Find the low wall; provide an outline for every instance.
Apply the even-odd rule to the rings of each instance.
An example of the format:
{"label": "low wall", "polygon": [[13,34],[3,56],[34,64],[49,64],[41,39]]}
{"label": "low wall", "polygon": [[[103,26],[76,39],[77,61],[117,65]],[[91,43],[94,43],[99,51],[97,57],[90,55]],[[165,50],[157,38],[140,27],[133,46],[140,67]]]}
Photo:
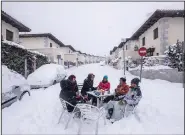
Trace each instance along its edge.
{"label": "low wall", "polygon": [[[150,79],[154,80],[152,79],[158,79],[165,80],[170,82],[179,83],[183,83],[184,81],[184,74],[183,72],[179,72],[175,69],[160,69],[158,70],[143,70],[142,73],[142,78]],[[133,71],[128,71],[132,74],[136,76],[139,76],[140,74],[140,70],[131,70]]]}

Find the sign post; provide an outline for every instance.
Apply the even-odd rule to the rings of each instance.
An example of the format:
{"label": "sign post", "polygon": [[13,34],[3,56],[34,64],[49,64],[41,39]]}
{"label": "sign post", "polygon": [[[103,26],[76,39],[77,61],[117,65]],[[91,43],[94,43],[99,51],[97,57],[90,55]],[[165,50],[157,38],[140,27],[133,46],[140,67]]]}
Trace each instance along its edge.
{"label": "sign post", "polygon": [[147,49],[145,47],[141,47],[138,51],[138,52],[141,57],[141,64],[140,77],[140,82],[141,80],[142,73],[143,61],[143,56],[146,56],[147,52]]}

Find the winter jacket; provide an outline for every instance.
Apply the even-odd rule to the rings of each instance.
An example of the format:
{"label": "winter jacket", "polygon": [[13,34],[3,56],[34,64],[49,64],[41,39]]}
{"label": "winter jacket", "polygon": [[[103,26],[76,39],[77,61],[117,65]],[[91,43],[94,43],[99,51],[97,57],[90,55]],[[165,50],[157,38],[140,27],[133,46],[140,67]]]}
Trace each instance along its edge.
{"label": "winter jacket", "polygon": [[87,92],[90,91],[97,89],[93,87],[93,82],[90,78],[86,78],[84,81],[83,86],[81,90],[81,92],[82,96],[88,95],[87,94]]}
{"label": "winter jacket", "polygon": [[135,88],[130,87],[130,89],[124,98],[125,101],[129,104],[137,105],[142,97],[142,94],[139,86],[138,86]]}
{"label": "winter jacket", "polygon": [[62,80],[60,83],[61,88],[60,97],[61,98],[69,102],[76,98],[77,94],[76,94],[78,91],[77,83],[75,83],[77,82],[73,83],[69,80]]}
{"label": "winter jacket", "polygon": [[106,90],[110,90],[110,84],[107,80],[107,82],[103,82],[103,81],[99,83],[98,88],[101,89]]}
{"label": "winter jacket", "polygon": [[125,83],[121,84],[123,85],[118,85],[116,89],[116,95],[120,96],[121,95],[125,95],[129,90],[129,86]]}

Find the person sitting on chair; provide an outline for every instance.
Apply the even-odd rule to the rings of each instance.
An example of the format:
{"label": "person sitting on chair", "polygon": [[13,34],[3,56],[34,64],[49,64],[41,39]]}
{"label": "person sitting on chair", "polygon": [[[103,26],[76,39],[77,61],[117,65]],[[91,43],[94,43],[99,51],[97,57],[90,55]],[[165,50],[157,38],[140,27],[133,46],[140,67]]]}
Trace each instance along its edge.
{"label": "person sitting on chair", "polygon": [[130,105],[137,105],[142,97],[142,95],[139,84],[140,80],[137,78],[135,78],[131,80],[131,84],[129,92],[127,93],[123,100],[124,102]]}
{"label": "person sitting on chair", "polygon": [[120,99],[124,98],[125,94],[129,91],[129,87],[126,83],[126,78],[121,77],[120,79],[120,83],[119,84],[115,90],[115,95],[108,96],[108,97],[104,99],[103,103],[107,103],[111,100],[122,100]]}
{"label": "person sitting on chair", "polygon": [[[77,85],[76,78],[74,75],[70,75],[67,80],[63,80],[60,82],[61,90],[59,97],[73,105],[76,106],[77,103],[81,103],[85,102],[81,96],[80,97]],[[67,106],[68,112],[72,112],[74,108],[73,106],[67,104]]]}
{"label": "person sitting on chair", "polygon": [[92,98],[94,98],[86,93],[89,91],[92,91],[98,89],[94,87],[93,88],[93,83],[95,75],[91,73],[87,75],[89,76],[84,80],[83,86],[81,90],[81,94],[86,100],[90,100]]}
{"label": "person sitting on chair", "polygon": [[[103,79],[99,84],[97,88],[97,90],[102,92],[103,93],[106,91],[110,91],[110,84],[108,80],[108,76],[106,74],[103,78]],[[96,106],[97,104],[97,98],[93,98],[93,105]]]}
{"label": "person sitting on chair", "polygon": [[113,118],[111,119],[117,120],[121,119],[123,114],[119,111],[126,109],[125,108],[128,103],[128,105],[132,105],[136,106],[139,102],[142,97],[142,95],[139,85],[140,80],[137,78],[135,78],[131,80],[131,85],[129,90],[123,99],[119,101],[109,101],[107,105],[105,106],[106,107],[104,108],[108,110],[107,117],[109,119]]}
{"label": "person sitting on chair", "polygon": [[103,79],[99,84],[97,88],[99,90],[109,91],[110,89],[110,83],[108,81],[108,76],[106,74],[103,78]]}

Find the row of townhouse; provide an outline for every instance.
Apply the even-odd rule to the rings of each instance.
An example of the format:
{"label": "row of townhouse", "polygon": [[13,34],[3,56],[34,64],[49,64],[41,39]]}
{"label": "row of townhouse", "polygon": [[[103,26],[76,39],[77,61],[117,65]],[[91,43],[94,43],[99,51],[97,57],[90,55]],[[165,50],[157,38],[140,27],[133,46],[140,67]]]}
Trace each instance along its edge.
{"label": "row of townhouse", "polygon": [[[2,20],[1,18],[2,25],[2,29],[1,36],[2,40],[5,40],[17,43],[23,46],[28,50],[37,51],[44,54],[48,56],[50,62],[59,64],[63,65],[67,65],[69,63],[76,65],[78,64],[82,64],[95,63],[99,62],[103,58],[99,56],[90,55],[90,54],[83,53],[74,49],[71,45],[65,45],[58,39],[53,35],[50,33],[45,33],[33,34],[27,33],[25,32],[31,32],[31,29],[21,23],[3,11],[1,11]],[[27,34],[21,34],[18,32],[22,32],[26,33]]]}
{"label": "row of townhouse", "polygon": [[143,47],[147,48],[147,56],[155,56],[164,55],[164,53],[168,46],[174,44],[179,40],[180,41],[184,41],[184,10],[156,10],[146,21],[130,38],[126,38],[125,40],[120,43],[118,47],[114,47],[112,51],[110,51],[110,58],[114,60],[118,58],[123,60],[124,52],[127,59],[129,57],[135,60],[136,60],[140,58],[138,54],[138,48]]}

